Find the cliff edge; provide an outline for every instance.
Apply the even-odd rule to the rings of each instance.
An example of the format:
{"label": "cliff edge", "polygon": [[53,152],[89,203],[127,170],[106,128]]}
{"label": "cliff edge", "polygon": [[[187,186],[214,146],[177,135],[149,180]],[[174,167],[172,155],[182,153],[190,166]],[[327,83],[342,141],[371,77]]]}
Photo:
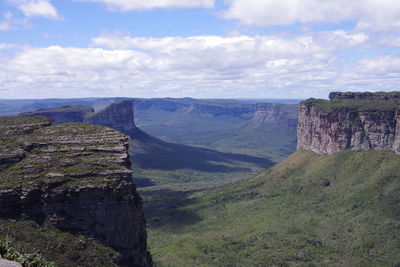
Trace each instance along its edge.
{"label": "cliff edge", "polygon": [[[29,227],[34,224],[36,228],[49,227],[51,233],[58,237],[64,232],[79,237],[78,247],[69,258],[63,255],[63,250],[55,246],[46,247],[42,253],[61,266],[92,266],[96,264],[103,266],[151,266],[151,259],[147,251],[145,222],[140,198],[133,183],[128,152],[128,137],[107,127],[77,123],[52,125],[49,119],[41,117],[32,118],[16,117],[0,117],[0,217],[2,227],[9,223],[11,228],[23,221],[31,221]],[[89,258],[82,256],[88,248],[84,238],[88,238],[90,243],[92,239],[115,252],[111,258],[103,260],[109,256],[95,253]],[[35,235],[34,243],[42,233],[38,230],[34,230],[26,236],[22,237],[24,227],[14,231],[15,241]],[[0,236],[9,236],[10,230],[0,227]],[[43,244],[38,243],[34,245],[40,248]],[[55,242],[55,237],[47,242]],[[101,262],[96,261],[103,257]]]}
{"label": "cliff edge", "polygon": [[321,154],[331,154],[338,151],[349,150],[360,151],[383,150],[391,150],[400,155],[400,92],[390,92],[368,93],[334,92],[329,95],[331,100],[311,99],[301,102],[299,109],[299,121],[297,131],[297,138],[298,140],[297,149],[306,149]]}
{"label": "cliff edge", "polygon": [[34,111],[18,113],[20,114],[17,116],[30,117],[34,117],[41,116],[51,118],[53,123],[59,123],[78,122],[82,122],[86,119],[94,114],[94,109],[90,107],[81,105],[74,106],[63,106],[55,108],[45,109],[41,109]]}

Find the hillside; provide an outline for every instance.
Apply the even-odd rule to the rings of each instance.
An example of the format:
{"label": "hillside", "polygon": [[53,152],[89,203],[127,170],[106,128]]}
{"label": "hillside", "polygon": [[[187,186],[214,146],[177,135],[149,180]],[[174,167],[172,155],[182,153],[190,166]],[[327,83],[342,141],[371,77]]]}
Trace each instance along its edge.
{"label": "hillside", "polygon": [[[179,222],[171,220],[162,225],[150,221],[150,241],[152,253],[161,266],[352,266],[397,266],[400,262],[399,258],[400,224],[400,188],[398,166],[400,166],[400,157],[389,151],[355,152],[349,151],[339,152],[328,156],[306,151],[298,151],[282,162],[253,178],[225,187],[212,194],[199,194],[195,195],[175,210],[176,214],[185,214]],[[146,212],[151,213],[152,206],[148,203]]]}

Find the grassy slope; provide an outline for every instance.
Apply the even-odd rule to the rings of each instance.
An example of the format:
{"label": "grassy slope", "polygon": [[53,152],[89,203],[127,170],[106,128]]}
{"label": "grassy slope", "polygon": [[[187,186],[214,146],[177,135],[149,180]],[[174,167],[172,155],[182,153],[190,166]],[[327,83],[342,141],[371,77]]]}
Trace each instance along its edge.
{"label": "grassy slope", "polygon": [[[377,151],[371,152],[341,152],[328,156],[323,156],[305,151],[298,151],[276,166],[253,178],[231,185],[211,194],[194,193],[182,203],[176,203],[175,216],[183,215],[180,220],[174,219],[174,210],[170,210],[169,217],[161,223],[150,222],[149,241],[154,259],[162,266],[356,266],[398,266],[400,251],[400,188],[399,177],[400,157],[390,152]],[[149,207],[153,204],[150,198]]]}

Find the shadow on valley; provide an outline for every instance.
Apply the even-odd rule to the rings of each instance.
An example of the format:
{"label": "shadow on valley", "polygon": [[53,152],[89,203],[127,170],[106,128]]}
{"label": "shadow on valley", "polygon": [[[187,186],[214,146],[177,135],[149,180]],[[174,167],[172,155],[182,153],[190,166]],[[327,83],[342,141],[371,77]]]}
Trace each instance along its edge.
{"label": "shadow on valley", "polygon": [[143,169],[173,170],[186,169],[191,169],[196,171],[217,172],[251,172],[249,165],[260,168],[267,168],[275,164],[273,161],[262,157],[240,154],[221,152],[214,150],[189,146],[180,144],[168,143],[153,137],[138,129],[131,136],[133,137],[131,146],[132,150],[131,152],[134,156],[134,164]]}
{"label": "shadow on valley", "polygon": [[194,211],[184,208],[188,205],[194,204],[196,198],[190,197],[196,190],[188,191],[178,191],[167,189],[148,190],[141,188],[140,193],[145,200],[144,210],[147,220],[147,224],[150,228],[167,227],[173,228],[178,227],[177,229],[182,226],[194,224],[200,220],[200,218]]}

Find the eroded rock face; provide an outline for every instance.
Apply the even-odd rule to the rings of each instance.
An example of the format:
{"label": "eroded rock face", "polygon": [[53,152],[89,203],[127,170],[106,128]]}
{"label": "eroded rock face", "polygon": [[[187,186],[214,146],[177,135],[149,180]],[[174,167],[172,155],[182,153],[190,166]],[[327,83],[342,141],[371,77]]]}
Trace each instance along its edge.
{"label": "eroded rock face", "polygon": [[131,99],[126,101],[119,102],[117,103],[113,103],[89,118],[84,121],[91,124],[107,126],[111,128],[116,129],[124,133],[128,133],[136,128],[134,120],[134,116],[133,105]]}
{"label": "eroded rock face", "polygon": [[393,93],[388,98],[383,98],[383,93],[376,96],[371,93],[356,94],[349,98],[350,93],[338,94],[332,95],[332,101],[316,100],[309,100],[302,102],[299,108],[299,122],[297,130],[297,135],[298,141],[297,148],[310,150],[322,154],[329,154],[348,149],[356,151],[385,150],[392,150],[400,154],[400,128],[399,124],[400,116],[399,110],[400,106],[396,99],[400,96]]}
{"label": "eroded rock face", "polygon": [[[37,222],[49,224],[62,230],[76,232],[91,237],[120,252],[121,256],[114,261],[121,266],[151,266],[151,259],[147,251],[145,222],[142,210],[142,203],[133,183],[128,152],[128,137],[112,129],[100,126],[78,123],[51,125],[49,119],[43,118],[3,117],[0,121],[0,146],[2,153],[0,157],[0,217],[17,219],[23,215]],[[16,155],[10,158],[2,154]]]}
{"label": "eroded rock face", "polygon": [[284,127],[288,127],[292,128],[297,126],[297,109],[298,109],[297,105],[279,104],[261,103],[256,104],[256,109],[255,114],[252,121],[261,125],[274,125],[278,124]]}
{"label": "eroded rock face", "polygon": [[62,106],[57,108],[47,109],[42,109],[30,112],[24,112],[19,114],[19,116],[30,117],[44,116],[52,119],[53,123],[59,123],[78,122],[82,122],[86,119],[94,114],[94,109],[90,107],[81,105],[75,106]]}

